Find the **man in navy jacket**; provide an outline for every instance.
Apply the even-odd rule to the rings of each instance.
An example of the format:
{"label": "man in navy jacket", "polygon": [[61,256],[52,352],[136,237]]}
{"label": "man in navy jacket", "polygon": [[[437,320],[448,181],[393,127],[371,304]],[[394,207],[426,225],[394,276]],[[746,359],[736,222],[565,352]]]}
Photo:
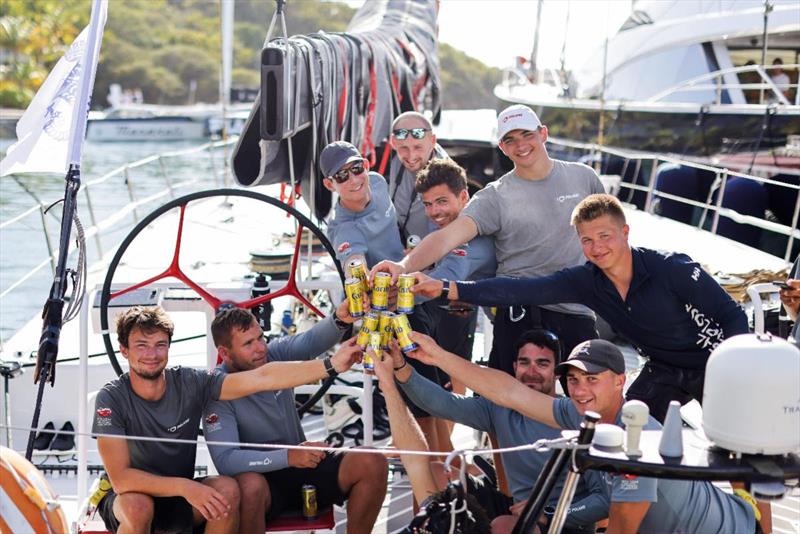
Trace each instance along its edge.
{"label": "man in navy jacket", "polygon": [[627,392],[627,399],[639,399],[647,403],[653,416],[660,421],[664,419],[669,402],[676,399],[685,404],[693,398],[701,402],[706,361],[712,350],[725,338],[748,332],[747,320],[743,311],[700,265],[684,254],[663,252],[630,246],[628,240],[629,230],[621,204],[614,196],[598,194],[587,197],[576,206],[572,219],[588,262],[582,266],[567,268],[545,277],[523,279],[497,278],[475,282],[444,282],[417,275],[420,282],[413,291],[430,296],[446,293],[450,299],[482,305],[547,304],[553,302],[581,303],[589,307],[601,316],[620,334],[629,339],[648,360],[638,377]]}

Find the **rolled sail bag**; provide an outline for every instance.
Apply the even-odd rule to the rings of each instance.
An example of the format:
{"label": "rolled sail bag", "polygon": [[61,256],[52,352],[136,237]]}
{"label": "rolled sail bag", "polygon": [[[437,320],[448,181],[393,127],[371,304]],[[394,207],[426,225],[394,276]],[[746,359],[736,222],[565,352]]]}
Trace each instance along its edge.
{"label": "rolled sail bag", "polygon": [[40,471],[20,454],[8,448],[0,446],[0,487],[3,491],[0,495],[0,532],[17,533],[44,533],[67,534],[69,531],[65,517],[56,496]]}

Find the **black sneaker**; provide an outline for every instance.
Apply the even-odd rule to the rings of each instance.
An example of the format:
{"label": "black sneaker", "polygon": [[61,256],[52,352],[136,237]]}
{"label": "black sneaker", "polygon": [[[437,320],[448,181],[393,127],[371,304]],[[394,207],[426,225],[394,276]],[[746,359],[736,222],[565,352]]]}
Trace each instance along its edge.
{"label": "black sneaker", "polygon": [[[50,445],[50,450],[63,451],[75,450],[75,443],[74,434],[68,434],[58,433]],[[67,421],[61,428],[59,432],[63,431],[70,432],[74,432],[74,428],[71,422]]]}
{"label": "black sneaker", "polygon": [[47,450],[50,446],[56,435],[55,432],[48,432],[48,430],[53,431],[55,430],[54,423],[51,421],[46,423],[42,430],[35,437],[33,445],[33,449],[38,450]]}

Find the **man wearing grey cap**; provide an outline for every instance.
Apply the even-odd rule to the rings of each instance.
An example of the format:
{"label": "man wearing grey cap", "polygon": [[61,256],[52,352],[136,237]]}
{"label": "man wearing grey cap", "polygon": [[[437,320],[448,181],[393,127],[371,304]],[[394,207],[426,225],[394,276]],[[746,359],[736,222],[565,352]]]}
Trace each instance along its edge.
{"label": "man wearing grey cap", "polygon": [[398,229],[395,209],[390,200],[385,179],[377,173],[370,172],[366,161],[355,146],[343,141],[336,141],[326,146],[320,156],[320,167],[323,177],[323,185],[329,190],[338,194],[338,200],[328,221],[328,235],[336,251],[337,257],[342,263],[355,258],[363,258],[369,268],[384,259],[398,260],[403,257],[403,248]]}
{"label": "man wearing grey cap", "polygon": [[[395,277],[401,273],[420,271],[437,261],[455,248],[479,235],[494,238],[498,277],[528,277],[549,275],[564,268],[584,264],[580,245],[570,225],[570,215],[577,203],[590,194],[604,192],[595,172],[586,165],[555,160],[549,157],[546,147],[547,129],[532,110],[525,106],[515,105],[507,108],[498,115],[497,137],[500,149],[514,164],[513,170],[475,194],[458,218],[444,228],[430,234],[400,262],[385,261],[372,270],[390,272]],[[567,351],[583,340],[596,337],[594,313],[583,305],[558,303],[549,305],[499,306],[495,322],[490,366],[513,374],[514,342],[524,331],[536,327],[543,327],[557,334]]]}
{"label": "man wearing grey cap", "polygon": [[[421,347],[408,355],[441,368],[451,376],[461,380],[476,393],[500,405],[517,411],[530,418],[555,428],[578,429],[587,410],[601,415],[600,422],[622,426],[621,413],[624,401],[623,390],[626,379],[624,358],[618,348],[608,341],[595,339],[583,342],[575,347],[565,362],[556,367],[556,373],[566,376],[570,398],[554,398],[528,387],[504,373],[472,364],[443,350],[428,336],[413,331],[410,338]],[[760,533],[754,500],[744,492],[745,497],[730,495],[706,481],[671,480],[613,474],[605,474],[612,495],[607,533],[674,533],[681,532]],[[650,416],[644,430],[657,430],[662,426]]]}

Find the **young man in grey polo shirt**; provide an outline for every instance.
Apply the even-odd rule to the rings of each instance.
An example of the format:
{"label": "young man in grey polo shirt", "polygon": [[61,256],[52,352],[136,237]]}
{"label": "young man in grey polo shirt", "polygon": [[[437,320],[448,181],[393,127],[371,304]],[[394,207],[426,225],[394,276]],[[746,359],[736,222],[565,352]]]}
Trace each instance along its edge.
{"label": "young man in grey polo shirt", "polygon": [[337,193],[339,197],[327,222],[327,234],[336,251],[337,257],[342,263],[355,258],[364,258],[368,268],[385,259],[398,260],[403,257],[403,247],[398,229],[395,209],[389,198],[386,181],[381,175],[369,171],[366,161],[352,144],[342,141],[336,141],[326,146],[320,156],[320,166],[323,177],[323,185],[332,192]]}
{"label": "young man in grey polo shirt", "polygon": [[[590,194],[604,192],[595,171],[585,165],[551,159],[546,151],[547,129],[532,110],[524,106],[514,105],[498,114],[498,135],[500,149],[514,162],[514,169],[476,194],[457,219],[446,227],[429,235],[401,261],[386,261],[375,267],[372,272],[387,271],[395,277],[401,273],[419,271],[435,262],[455,248],[478,235],[493,237],[498,265],[497,276],[524,277],[549,275],[561,269],[584,264],[580,245],[570,225],[571,212],[578,202]],[[583,340],[596,337],[594,314],[586,306],[571,304],[556,304],[543,306],[499,307],[495,324],[490,366],[513,374],[513,342],[524,331],[537,325],[557,333],[567,350]]]}
{"label": "young man in grey polo shirt", "polygon": [[[601,422],[621,426],[621,410],[624,400],[622,393],[626,377],[624,359],[618,348],[610,342],[597,339],[581,343],[573,350],[568,359],[557,368],[556,373],[566,375],[570,398],[553,398],[526,387],[511,377],[492,369],[478,367],[444,351],[425,335],[412,333],[412,340],[419,344],[420,349],[409,355],[442,368],[452,376],[458,376],[476,393],[554,428],[578,429],[586,412],[590,410],[600,414]],[[755,507],[744,499],[724,492],[709,482],[639,477],[631,480],[621,475],[607,475],[611,491],[608,532],[641,533],[715,532],[733,534],[762,532],[756,520]],[[660,424],[650,416],[644,429],[660,429]]]}

